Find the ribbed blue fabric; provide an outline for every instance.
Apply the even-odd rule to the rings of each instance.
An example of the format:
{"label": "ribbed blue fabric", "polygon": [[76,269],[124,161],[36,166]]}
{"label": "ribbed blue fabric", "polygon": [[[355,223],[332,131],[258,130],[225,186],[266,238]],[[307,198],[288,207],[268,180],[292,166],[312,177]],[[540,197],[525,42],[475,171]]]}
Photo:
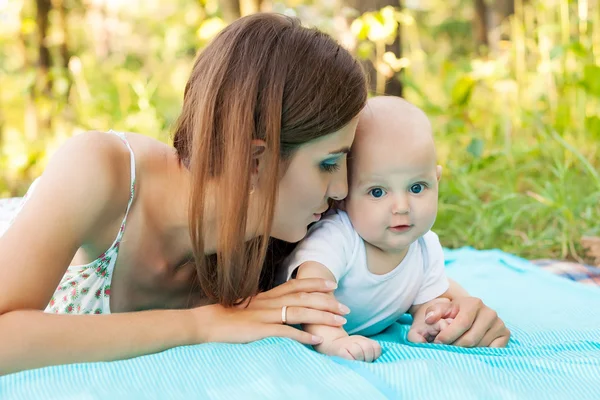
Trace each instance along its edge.
{"label": "ribbed blue fabric", "polygon": [[510,399],[600,399],[600,290],[561,278],[540,270],[526,261],[499,251],[480,251],[465,248],[447,252],[447,274],[463,284],[472,295],[480,297],[500,314],[514,334],[507,349],[469,349],[433,344],[417,345],[406,342],[409,318],[402,320],[377,337],[384,349],[382,356],[373,365],[323,356],[294,341],[272,338],[246,345],[209,344],[177,348],[162,353],[117,362],[68,365],[21,372],[0,378],[0,399],[328,399]]}

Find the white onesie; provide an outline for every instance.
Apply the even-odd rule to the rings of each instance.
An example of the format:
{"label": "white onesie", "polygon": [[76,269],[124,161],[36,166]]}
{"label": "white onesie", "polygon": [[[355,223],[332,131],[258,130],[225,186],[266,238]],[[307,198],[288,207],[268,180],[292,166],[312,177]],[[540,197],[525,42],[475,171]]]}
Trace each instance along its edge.
{"label": "white onesie", "polygon": [[290,279],[295,269],[303,263],[309,261],[319,262],[329,269],[338,282],[338,288],[335,293],[336,298],[352,310],[346,317],[348,321],[344,328],[349,334],[374,335],[387,328],[402,316],[413,305],[423,304],[443,294],[448,288],[448,281],[445,275],[443,251],[437,235],[430,231],[417,241],[411,244],[403,261],[391,271],[383,275],[373,274],[368,270],[365,243],[354,229],[347,214],[342,211],[336,211],[326,216],[310,228],[307,237],[299,243],[284,265],[282,280]]}

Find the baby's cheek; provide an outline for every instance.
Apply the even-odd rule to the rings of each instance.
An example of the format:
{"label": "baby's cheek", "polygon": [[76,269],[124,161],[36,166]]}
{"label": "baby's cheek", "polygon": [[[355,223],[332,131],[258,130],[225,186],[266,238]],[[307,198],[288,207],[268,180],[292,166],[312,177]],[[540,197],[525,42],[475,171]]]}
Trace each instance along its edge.
{"label": "baby's cheek", "polygon": [[437,204],[430,204],[424,208],[420,214],[420,218],[423,224],[422,226],[426,229],[424,233],[430,230],[433,226],[435,222],[437,214]]}
{"label": "baby's cheek", "polygon": [[373,235],[374,227],[376,223],[376,214],[373,209],[373,205],[353,199],[347,205],[347,207],[349,216],[355,228],[360,235],[364,237]]}
{"label": "baby's cheek", "polygon": [[381,217],[379,217],[375,214],[366,212],[360,216],[360,231],[364,232],[361,236],[366,239],[369,238],[374,241],[381,239],[382,232],[381,221]]}

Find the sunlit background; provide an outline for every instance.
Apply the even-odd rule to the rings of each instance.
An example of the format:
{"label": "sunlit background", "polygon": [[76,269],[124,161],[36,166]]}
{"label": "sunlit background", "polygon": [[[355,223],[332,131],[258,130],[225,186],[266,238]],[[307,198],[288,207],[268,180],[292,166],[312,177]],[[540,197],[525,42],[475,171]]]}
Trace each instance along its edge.
{"label": "sunlit background", "polygon": [[435,228],[446,247],[500,248],[527,258],[552,258],[596,262],[592,253],[585,251],[586,238],[600,235],[600,0],[362,0],[288,1],[242,0],[213,1],[209,0],[0,0],[0,197],[22,196],[56,149],[68,137],[87,130],[118,130],[138,132],[167,142],[180,109],[183,89],[195,55],[229,21],[257,11],[275,11],[299,17],[304,23],[330,33],[362,60],[370,76],[372,93],[399,94],[425,109],[433,123],[441,163],[444,167],[439,216]]}

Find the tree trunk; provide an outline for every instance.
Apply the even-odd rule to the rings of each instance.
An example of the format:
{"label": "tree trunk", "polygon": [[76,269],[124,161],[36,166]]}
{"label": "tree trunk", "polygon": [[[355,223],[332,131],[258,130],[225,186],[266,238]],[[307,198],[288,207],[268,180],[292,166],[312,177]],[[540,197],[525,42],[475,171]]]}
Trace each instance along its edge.
{"label": "tree trunk", "polygon": [[487,21],[488,13],[488,7],[485,0],[474,0],[475,16],[473,23],[474,34],[476,47],[476,50],[479,54],[485,48],[489,47],[488,34],[488,25]]}
{"label": "tree trunk", "polygon": [[38,88],[40,92],[46,95],[51,95],[52,87],[52,80],[49,72],[51,64],[49,48],[48,49],[47,39],[49,24],[49,13],[51,9],[51,4],[50,0],[36,0],[37,11],[36,12],[36,21],[38,29],[38,70],[39,84]]}
{"label": "tree trunk", "polygon": [[490,8],[488,6],[487,19],[487,26],[490,49],[494,52],[498,52],[500,48],[499,44],[501,40],[508,39],[508,32],[501,32],[501,25],[509,16],[514,14],[515,8],[514,0],[495,0]]}
{"label": "tree trunk", "polygon": [[224,20],[228,24],[240,18],[241,17],[241,13],[239,0],[221,0],[220,3]]}
{"label": "tree trunk", "polygon": [[63,38],[63,40],[60,46],[60,50],[62,67],[66,70],[68,70],[68,66],[71,56],[69,49],[68,21],[68,10],[65,4],[65,0],[56,0],[57,7],[59,14],[60,21]]}
{"label": "tree trunk", "polygon": [[69,96],[73,82],[69,67],[69,62],[71,58],[71,53],[69,49],[68,19],[69,11],[65,4],[65,0],[55,0],[55,5],[58,11],[63,39],[60,47],[61,65],[63,69],[64,76],[67,82],[67,88],[65,89],[64,96],[66,102],[68,103]]}
{"label": "tree trunk", "polygon": [[[23,125],[24,125],[24,135],[29,142],[32,142],[36,140],[38,136],[38,124],[37,109],[35,103],[35,99],[36,83],[31,83],[27,88],[25,98],[25,105]],[[23,54],[23,58],[25,62],[24,70],[37,69],[35,63],[31,58],[28,51],[28,45],[34,47],[22,29],[19,32],[19,46]],[[29,15],[26,15],[26,7],[22,7],[20,18],[22,22]]]}
{"label": "tree trunk", "polygon": [[[381,91],[377,89],[377,72],[371,60],[364,60],[362,63],[369,78],[370,86],[370,90],[378,94],[382,94],[398,96],[402,96],[403,92],[403,87],[401,79],[401,72],[396,74],[390,79],[385,79],[384,87],[384,93],[378,93]],[[401,0],[346,0],[346,5],[356,10],[361,14],[372,11],[377,11],[387,6],[393,6],[397,8],[402,8]],[[392,52],[398,58],[402,58],[402,49],[401,26],[399,26],[393,43],[385,46],[385,51]]]}

